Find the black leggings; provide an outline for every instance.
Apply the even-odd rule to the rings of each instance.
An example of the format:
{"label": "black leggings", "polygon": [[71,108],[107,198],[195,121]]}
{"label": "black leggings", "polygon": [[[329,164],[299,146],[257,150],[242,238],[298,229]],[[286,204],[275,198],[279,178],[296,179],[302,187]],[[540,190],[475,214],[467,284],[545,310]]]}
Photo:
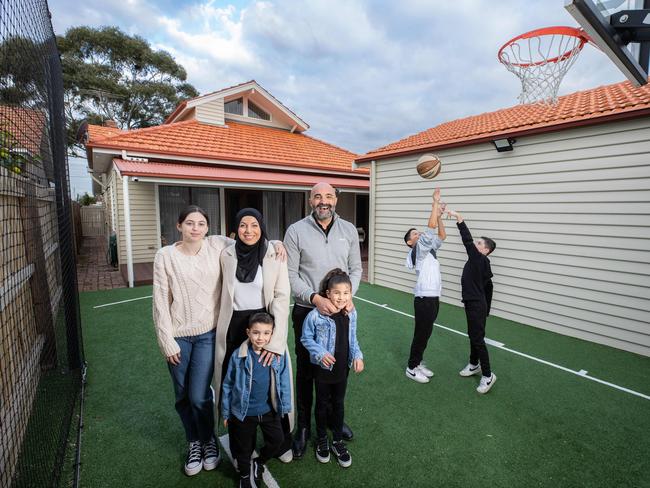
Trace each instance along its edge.
{"label": "black leggings", "polygon": [[414,297],[414,310],[415,322],[414,333],[408,363],[408,368],[412,369],[418,366],[421,362],[430,337],[432,333],[434,322],[437,316],[439,308],[439,297]]}
{"label": "black leggings", "polygon": [[482,375],[487,377],[491,376],[491,372],[489,356],[485,341],[485,331],[487,315],[487,304],[479,300],[472,300],[464,303],[465,310],[467,321],[468,334],[470,342],[470,363],[475,365],[480,363]]}
{"label": "black leggings", "polygon": [[250,472],[250,464],[251,456],[256,445],[257,427],[259,426],[264,438],[264,444],[259,453],[259,463],[264,464],[279,452],[278,451],[284,439],[280,418],[275,412],[270,412],[260,416],[249,416],[245,417],[243,422],[233,416],[228,422],[229,437],[232,455],[237,461],[240,474],[245,475]]}
{"label": "black leggings", "polygon": [[347,384],[347,377],[343,380],[336,383],[325,383],[317,380],[315,383],[316,401],[315,411],[317,434],[319,438],[327,436],[327,427],[329,422],[332,429],[333,437],[334,441],[342,441],[342,430],[344,419],[344,402]]}

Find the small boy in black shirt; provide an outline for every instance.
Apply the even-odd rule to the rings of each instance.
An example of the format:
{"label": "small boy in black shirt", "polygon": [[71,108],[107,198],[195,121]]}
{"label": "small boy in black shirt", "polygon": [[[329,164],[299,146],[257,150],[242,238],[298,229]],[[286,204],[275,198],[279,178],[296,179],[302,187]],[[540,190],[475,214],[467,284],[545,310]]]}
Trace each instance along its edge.
{"label": "small boy in black shirt", "polygon": [[456,218],[462,241],[466,249],[468,259],[464,266],[461,281],[463,302],[467,320],[468,334],[470,341],[470,356],[469,363],[458,373],[465,378],[476,374],[483,373],[477,391],[481,394],[485,394],[491,389],[497,378],[495,374],[491,372],[488,352],[485,342],[485,333],[486,319],[489,314],[493,290],[492,273],[488,256],[496,247],[496,243],[491,239],[483,236],[475,242],[460,213],[447,209],[447,214]]}

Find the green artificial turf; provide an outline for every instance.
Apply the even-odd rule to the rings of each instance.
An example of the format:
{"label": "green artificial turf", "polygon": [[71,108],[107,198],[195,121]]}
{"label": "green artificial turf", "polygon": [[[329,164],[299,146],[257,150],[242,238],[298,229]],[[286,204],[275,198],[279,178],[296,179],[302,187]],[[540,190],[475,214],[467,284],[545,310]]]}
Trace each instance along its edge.
{"label": "green artificial turf", "polygon": [[[650,487],[650,401],[494,347],[489,347],[493,369],[499,378],[489,395],[479,396],[475,390],[479,378],[461,378],[457,372],[467,363],[468,338],[436,327],[424,357],[435,376],[425,386],[408,380],[403,374],[413,331],[413,319],[357,299],[360,343],[365,356],[366,370],[358,376],[351,372],[346,400],[346,421],[355,431],[355,439],[348,444],[354,463],[346,470],[331,462],[325,465],[316,462],[311,447],[304,459],[285,465],[273,459],[268,468],[281,487],[332,486],[475,487]],[[95,305],[149,295],[150,287],[81,293],[84,341],[88,368],[82,448],[81,487],[237,487],[235,472],[227,461],[216,470],[187,478],[181,470],[185,449],[184,434],[173,405],[172,384],[157,346],[151,318],[151,301],[146,299],[95,309]],[[487,336],[514,350],[578,371],[582,369],[600,379],[650,396],[650,358],[547,332],[495,317],[489,317]],[[412,315],[412,295],[363,283],[358,296]],[[464,311],[443,303],[436,323],[461,331],[465,329]]]}

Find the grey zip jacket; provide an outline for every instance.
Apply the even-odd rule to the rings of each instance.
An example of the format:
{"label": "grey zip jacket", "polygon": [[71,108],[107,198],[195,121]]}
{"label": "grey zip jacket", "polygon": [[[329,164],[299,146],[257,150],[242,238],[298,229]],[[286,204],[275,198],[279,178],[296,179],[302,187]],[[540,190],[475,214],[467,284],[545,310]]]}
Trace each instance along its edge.
{"label": "grey zip jacket", "polygon": [[322,228],[316,222],[310,214],[301,220],[291,225],[286,231],[284,242],[288,256],[288,269],[291,291],[297,305],[314,308],[309,299],[313,293],[317,293],[321,281],[328,272],[335,268],[339,268],[348,273],[352,283],[352,291],[353,295],[357,293],[362,273],[362,266],[358,236],[358,232],[354,225],[335,214],[333,223],[327,236]]}

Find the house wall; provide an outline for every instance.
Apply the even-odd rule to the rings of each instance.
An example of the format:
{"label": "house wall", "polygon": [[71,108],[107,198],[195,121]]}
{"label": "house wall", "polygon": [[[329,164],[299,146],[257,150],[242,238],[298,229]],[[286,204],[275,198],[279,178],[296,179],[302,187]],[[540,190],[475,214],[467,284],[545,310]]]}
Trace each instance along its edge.
{"label": "house wall", "polygon": [[197,121],[208,124],[217,125],[224,125],[225,121],[224,116],[224,102],[223,98],[214,100],[195,106],[195,117]]}
{"label": "house wall", "polygon": [[[158,242],[156,214],[155,188],[153,183],[137,182],[129,181],[129,196],[131,223],[133,263],[152,263],[156,251]],[[118,247],[119,265],[127,264],[126,251],[123,190],[121,178],[117,178],[115,185],[118,221]]]}
{"label": "house wall", "polygon": [[115,193],[114,186],[115,188],[116,175],[115,171],[108,172],[106,183],[106,189],[104,193],[105,219],[106,227],[109,234],[116,229],[116,210]]}
{"label": "house wall", "polygon": [[[650,119],[639,119],[520,138],[514,145],[514,152],[499,153],[488,143],[436,152],[443,162],[442,173],[433,181],[424,181],[414,172],[419,155],[377,161],[374,218],[374,283],[411,292],[415,276],[404,268],[405,247],[402,234],[411,226],[425,227],[434,186],[441,186],[444,201],[452,208],[462,212],[474,237],[485,235],[496,239],[497,249],[491,257],[495,287],[492,314],[533,326],[650,356],[650,178]],[[447,220],[448,238],[439,253],[442,273],[444,302],[460,305],[460,278],[466,255],[453,220]]]}

